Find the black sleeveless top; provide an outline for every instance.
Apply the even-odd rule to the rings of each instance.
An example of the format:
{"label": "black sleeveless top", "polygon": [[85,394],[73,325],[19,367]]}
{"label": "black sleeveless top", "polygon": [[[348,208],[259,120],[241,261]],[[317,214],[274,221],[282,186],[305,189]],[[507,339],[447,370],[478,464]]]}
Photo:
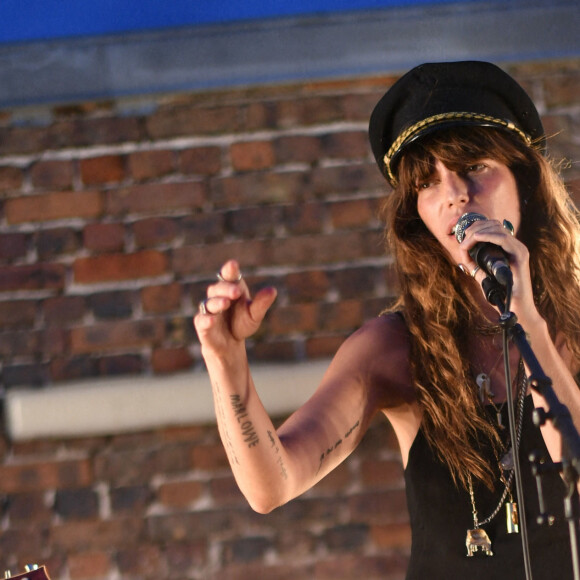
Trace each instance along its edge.
{"label": "black sleeveless top", "polygon": [[[467,557],[466,532],[474,527],[469,494],[465,489],[455,487],[448,468],[433,455],[421,428],[411,447],[405,472],[406,492],[412,530],[412,550],[406,580],[524,580],[525,574],[520,533],[507,534],[505,505],[490,523],[482,526],[491,540],[493,556],[478,552],[471,557]],[[544,498],[550,514],[556,515],[556,521],[552,526],[540,525],[535,521],[539,511],[537,488],[527,457],[531,451],[537,450],[549,458],[540,430],[533,425],[531,417],[533,408],[532,397],[526,396],[520,451],[524,495],[533,580],[571,580],[573,575],[568,525],[563,516],[564,484],[558,472],[542,476]],[[485,486],[473,482],[475,502],[480,522],[486,519],[497,506],[504,486],[498,481],[495,493],[490,492]],[[516,497],[514,480],[512,488]]]}

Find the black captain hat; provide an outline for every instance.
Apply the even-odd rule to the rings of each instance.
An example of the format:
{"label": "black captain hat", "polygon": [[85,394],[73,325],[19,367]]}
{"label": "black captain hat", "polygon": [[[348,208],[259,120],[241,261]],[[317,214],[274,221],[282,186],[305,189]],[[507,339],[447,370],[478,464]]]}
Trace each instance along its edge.
{"label": "black captain hat", "polygon": [[495,127],[510,131],[528,144],[536,146],[543,151],[545,147],[545,135],[539,114],[530,97],[516,81],[496,65],[480,61],[426,63],[414,68],[399,79],[378,102],[370,118],[369,135],[372,150],[380,170],[392,186],[396,185],[396,165],[405,147],[426,134],[438,129],[460,125],[471,125]]}

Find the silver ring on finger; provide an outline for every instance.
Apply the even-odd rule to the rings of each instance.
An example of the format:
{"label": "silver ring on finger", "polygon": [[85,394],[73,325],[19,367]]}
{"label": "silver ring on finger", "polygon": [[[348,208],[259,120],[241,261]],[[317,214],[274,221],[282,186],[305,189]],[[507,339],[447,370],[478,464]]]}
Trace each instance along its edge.
{"label": "silver ring on finger", "polygon": [[476,275],[479,270],[480,270],[480,266],[478,265],[476,265],[474,269],[473,269],[470,274],[474,279]]}
{"label": "silver ring on finger", "polygon": [[212,315],[212,313],[208,311],[207,306],[209,299],[210,298],[206,298],[199,303],[199,313],[203,315]]}
{"label": "silver ring on finger", "polygon": [[241,282],[241,281],[243,277],[240,271],[239,275],[236,280],[226,280],[222,275],[220,270],[216,275],[217,279],[222,282],[231,283],[237,284],[237,283]]}

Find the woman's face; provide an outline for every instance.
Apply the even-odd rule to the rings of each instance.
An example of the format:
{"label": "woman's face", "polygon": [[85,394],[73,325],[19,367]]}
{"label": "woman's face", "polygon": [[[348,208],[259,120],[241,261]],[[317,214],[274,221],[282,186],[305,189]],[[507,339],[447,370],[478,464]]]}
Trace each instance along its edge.
{"label": "woman's face", "polygon": [[459,245],[452,230],[461,215],[467,212],[475,212],[499,221],[506,219],[511,221],[517,233],[520,223],[520,207],[517,186],[514,176],[507,166],[500,162],[490,159],[483,159],[457,171],[449,170],[440,160],[436,159],[432,175],[417,184],[417,211],[425,225],[451,256],[455,263],[460,263]]}

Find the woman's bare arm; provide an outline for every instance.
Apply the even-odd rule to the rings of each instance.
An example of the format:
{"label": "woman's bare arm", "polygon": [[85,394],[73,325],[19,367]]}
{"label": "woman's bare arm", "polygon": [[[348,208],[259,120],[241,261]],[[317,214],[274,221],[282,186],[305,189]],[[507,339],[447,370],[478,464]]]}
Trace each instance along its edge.
{"label": "woman's bare arm", "polygon": [[[406,336],[400,323],[385,319],[374,321],[366,325],[345,342],[334,359],[313,396],[276,431],[257,394],[250,372],[243,339],[256,328],[273,299],[270,292],[258,293],[252,302],[244,285],[217,283],[209,291],[208,311],[214,314],[196,316],[195,322],[212,385],[219,431],[238,485],[252,507],[258,512],[266,513],[290,500],[314,485],[354,450],[376,412],[384,407],[400,405],[408,394],[408,381],[403,376],[400,352],[406,361]],[[222,270],[224,278],[234,280],[238,276],[237,264],[229,261]]]}

